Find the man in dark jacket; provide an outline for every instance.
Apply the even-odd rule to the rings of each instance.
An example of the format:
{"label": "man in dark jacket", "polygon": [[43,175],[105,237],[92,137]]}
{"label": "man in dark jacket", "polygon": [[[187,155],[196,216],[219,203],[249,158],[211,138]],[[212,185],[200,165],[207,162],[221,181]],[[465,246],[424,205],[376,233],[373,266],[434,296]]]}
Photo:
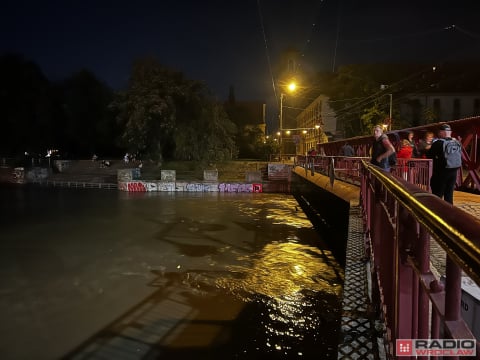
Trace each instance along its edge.
{"label": "man in dark jacket", "polygon": [[460,157],[457,161],[461,164],[461,144],[451,136],[452,132],[451,127],[447,124],[442,124],[438,132],[438,139],[432,143],[431,148],[426,153],[427,158],[433,159],[433,169],[432,176],[430,180],[430,185],[432,193],[452,204],[453,204],[453,197],[454,189],[460,165],[454,165],[457,167],[450,167],[446,162],[444,146],[445,141],[455,141],[460,149],[459,153],[455,154],[456,158]]}

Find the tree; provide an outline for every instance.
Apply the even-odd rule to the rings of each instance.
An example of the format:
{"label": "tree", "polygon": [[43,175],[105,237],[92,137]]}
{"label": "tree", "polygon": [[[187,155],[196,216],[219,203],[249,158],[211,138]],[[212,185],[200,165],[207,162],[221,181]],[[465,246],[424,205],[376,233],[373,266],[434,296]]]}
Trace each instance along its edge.
{"label": "tree", "polygon": [[62,131],[57,134],[57,140],[63,149],[71,154],[91,157],[94,153],[107,154],[116,153],[115,148],[115,138],[118,136],[113,114],[109,111],[108,106],[112,100],[113,96],[113,92],[104,84],[96,78],[94,74],[88,70],[82,69],[71,76],[60,85],[61,91],[61,99],[64,121],[61,125]]}
{"label": "tree", "polygon": [[361,135],[368,135],[372,134],[374,126],[378,124],[382,124],[385,118],[388,118],[388,114],[380,109],[377,103],[368,108],[365,108],[363,114],[360,116],[362,128],[361,129]]}
{"label": "tree", "polygon": [[0,124],[1,128],[0,135],[0,153],[9,156],[23,155],[25,151],[39,153],[45,151],[48,144],[52,142],[52,127],[50,121],[53,111],[53,105],[51,99],[51,85],[37,65],[17,54],[5,54],[0,57]]}
{"label": "tree", "polygon": [[280,150],[280,147],[278,142],[276,138],[271,137],[267,137],[264,143],[262,145],[264,146],[261,146],[262,160],[266,161],[273,160],[269,157],[275,154],[279,154]]}
{"label": "tree", "polygon": [[199,82],[186,79],[182,73],[167,68],[158,63],[154,58],[139,59],[134,63],[128,89],[124,92],[118,93],[110,107],[115,111],[118,124],[122,127],[121,143],[128,151],[159,162],[163,160],[213,160],[233,157],[235,153],[233,138],[235,127],[230,121],[220,105],[216,103],[205,86]]}

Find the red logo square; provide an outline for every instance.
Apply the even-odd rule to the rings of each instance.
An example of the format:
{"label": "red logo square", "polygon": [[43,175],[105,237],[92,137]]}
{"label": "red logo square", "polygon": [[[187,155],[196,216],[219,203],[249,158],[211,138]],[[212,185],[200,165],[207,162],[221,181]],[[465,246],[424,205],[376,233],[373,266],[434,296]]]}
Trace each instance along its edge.
{"label": "red logo square", "polygon": [[412,348],[413,343],[411,339],[407,340],[403,339],[397,339],[396,342],[396,355],[399,356],[412,356],[413,354],[413,346]]}

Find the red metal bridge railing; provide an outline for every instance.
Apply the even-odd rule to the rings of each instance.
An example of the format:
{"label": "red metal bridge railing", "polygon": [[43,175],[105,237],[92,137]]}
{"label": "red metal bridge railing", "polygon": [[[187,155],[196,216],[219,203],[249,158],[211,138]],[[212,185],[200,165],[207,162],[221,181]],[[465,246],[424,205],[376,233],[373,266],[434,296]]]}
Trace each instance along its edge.
{"label": "red metal bridge railing", "polygon": [[[360,185],[361,181],[361,167],[362,161],[369,161],[369,158],[363,157],[327,156],[304,156],[300,155],[295,158],[295,166],[299,166],[304,167],[306,172],[319,173],[329,177],[332,184],[336,179],[356,185]],[[391,168],[391,173],[395,176],[403,179],[412,184],[414,184],[427,191],[430,191],[430,185],[429,184],[432,173],[432,160],[428,159],[421,159],[413,158],[411,159],[397,159],[397,165]]]}
{"label": "red metal bridge railing", "polygon": [[[361,186],[360,197],[365,224],[365,237],[371,260],[373,294],[377,294],[381,313],[387,329],[385,341],[389,358],[395,358],[395,340],[400,339],[471,339],[475,338],[461,316],[460,310],[462,269],[475,283],[480,284],[480,221],[471,215],[397,176],[387,173],[364,161],[361,168]],[[433,238],[447,253],[445,286],[430,269],[430,242]],[[480,359],[480,348],[477,341],[476,358]]]}
{"label": "red metal bridge railing", "polygon": [[[460,140],[463,146],[463,152],[462,157],[463,163],[462,172],[459,172],[457,182],[457,190],[462,189],[480,192],[480,116],[447,122],[452,128],[452,136]],[[357,157],[369,157],[370,151],[373,141],[373,136],[361,136],[320,144],[318,145],[327,156],[338,156],[342,147],[347,141],[353,148]],[[394,146],[398,148],[401,139],[406,138],[409,131],[413,131],[414,135],[414,140],[417,142],[422,139],[427,131],[432,131],[435,135],[439,128],[440,123],[435,123],[422,126],[391,131],[387,133]]]}

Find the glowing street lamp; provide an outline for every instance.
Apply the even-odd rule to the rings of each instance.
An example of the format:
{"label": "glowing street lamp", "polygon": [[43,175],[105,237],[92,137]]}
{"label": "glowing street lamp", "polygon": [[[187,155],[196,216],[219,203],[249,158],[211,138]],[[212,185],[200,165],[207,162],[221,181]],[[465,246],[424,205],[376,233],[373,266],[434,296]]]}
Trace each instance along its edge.
{"label": "glowing street lamp", "polygon": [[317,144],[320,143],[320,127],[322,127],[318,124],[315,125],[315,130],[317,131],[318,137]]}
{"label": "glowing street lamp", "polygon": [[[283,122],[283,103],[285,95],[283,92],[280,95],[280,103],[279,122],[280,142],[280,158],[282,155],[282,150],[283,144],[282,146]],[[295,82],[290,82],[287,86],[288,91],[291,93],[295,92],[297,86]]]}

